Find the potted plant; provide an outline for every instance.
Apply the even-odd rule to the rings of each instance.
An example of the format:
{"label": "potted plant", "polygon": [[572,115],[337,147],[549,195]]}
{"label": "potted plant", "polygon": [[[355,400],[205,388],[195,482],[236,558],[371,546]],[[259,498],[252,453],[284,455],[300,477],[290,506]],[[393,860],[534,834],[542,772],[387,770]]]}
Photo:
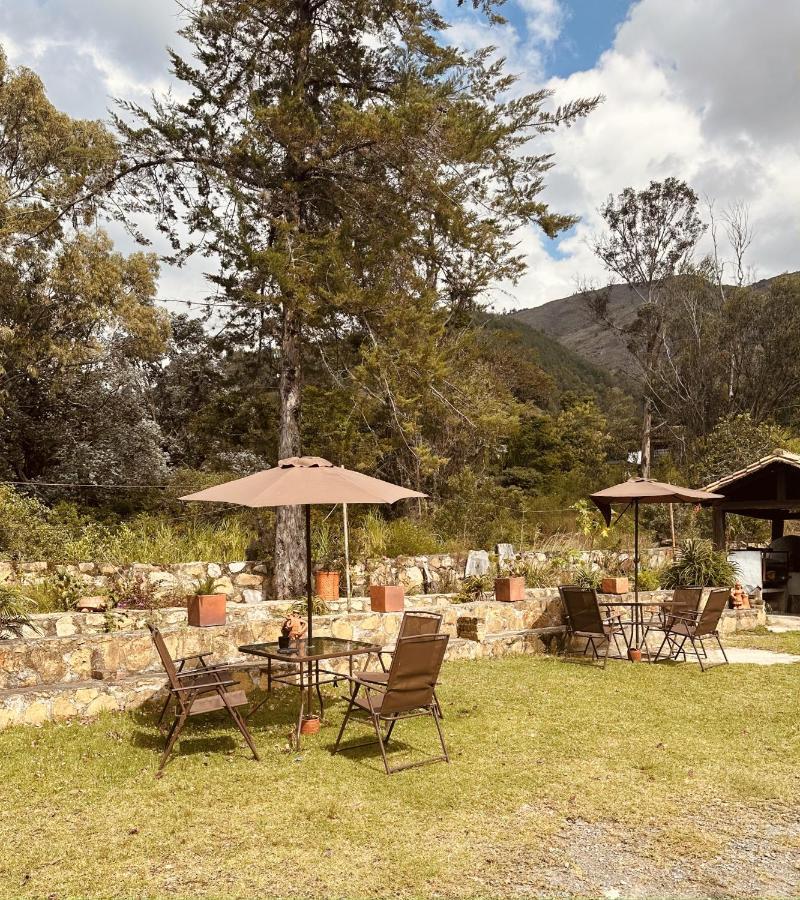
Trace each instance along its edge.
{"label": "potted plant", "polygon": [[226,621],[226,594],[217,592],[217,580],[210,575],[197,581],[195,587],[195,594],[188,599],[187,617],[189,626],[200,627],[206,627],[224,625]]}
{"label": "potted plant", "polygon": [[337,567],[331,534],[329,526],[324,521],[315,533],[315,558],[318,562],[318,568],[314,571],[315,585],[315,594],[324,601],[333,601],[339,599],[339,582],[340,574]]}
{"label": "potted plant", "polygon": [[405,604],[405,588],[397,584],[370,584],[369,590],[371,609],[374,612],[394,612],[403,611]]}
{"label": "potted plant", "polygon": [[504,573],[495,578],[494,583],[495,600],[503,602],[517,602],[525,599],[526,575],[526,565],[521,559],[517,558],[505,566]]}

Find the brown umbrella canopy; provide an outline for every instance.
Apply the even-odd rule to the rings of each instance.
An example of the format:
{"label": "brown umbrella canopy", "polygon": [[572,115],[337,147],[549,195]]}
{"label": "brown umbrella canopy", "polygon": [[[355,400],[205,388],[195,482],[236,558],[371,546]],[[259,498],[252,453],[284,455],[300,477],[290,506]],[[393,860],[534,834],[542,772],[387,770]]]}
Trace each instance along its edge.
{"label": "brown umbrella canopy", "polygon": [[393,503],[403,498],[425,497],[425,494],[341,467],[319,457],[293,457],[280,460],[277,467],[266,470],[182,497],[182,500],[225,502],[251,507],[265,507],[349,503]]}
{"label": "brown umbrella canopy", "polygon": [[279,461],[278,466],[182,497],[186,501],[222,502],[251,507],[305,506],[308,635],[309,641],[313,635],[311,560],[311,527],[310,506],[314,504],[363,503],[369,504],[392,503],[404,498],[421,498],[428,495],[341,467],[334,466],[331,462],[319,457],[291,457]]}
{"label": "brown umbrella canopy", "polygon": [[635,501],[639,503],[697,503],[704,504],[715,500],[722,499],[721,495],[660,482],[639,477],[634,477],[624,482],[591,494],[590,497],[600,510],[607,524],[611,523],[612,505],[629,505]]}

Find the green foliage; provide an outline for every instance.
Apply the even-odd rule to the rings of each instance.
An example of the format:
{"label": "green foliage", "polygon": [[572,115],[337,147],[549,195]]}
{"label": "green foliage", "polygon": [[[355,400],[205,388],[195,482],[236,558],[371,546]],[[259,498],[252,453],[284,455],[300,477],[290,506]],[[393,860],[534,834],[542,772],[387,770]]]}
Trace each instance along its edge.
{"label": "green foliage", "polygon": [[441,543],[427,521],[406,517],[390,521],[387,527],[385,552],[388,557],[424,555],[437,552]]}
{"label": "green foliage", "polygon": [[389,531],[387,522],[376,510],[370,509],[362,519],[355,536],[354,548],[359,557],[365,560],[385,556],[388,543]]}
{"label": "green foliage", "polygon": [[460,590],[454,601],[461,603],[485,601],[492,596],[494,588],[494,578],[491,574],[487,573],[482,575],[476,575],[468,576],[463,579]]}
{"label": "green foliage", "polygon": [[29,615],[34,609],[31,600],[24,596],[18,589],[0,583],[0,639],[7,638],[9,634],[16,637],[20,637],[25,627],[34,627]]}
{"label": "green foliage", "polygon": [[639,570],[638,583],[638,587],[640,591],[653,591],[657,590],[662,586],[661,582],[662,578],[662,570],[654,568],[643,568]]}
{"label": "green foliage", "polygon": [[737,579],[737,569],[728,559],[724,552],[716,551],[709,540],[691,538],[682,542],[675,559],[662,570],[660,578],[661,586],[667,589],[672,589],[683,586],[732,587]]}
{"label": "green foliage", "polygon": [[208,575],[197,579],[194,586],[195,592],[198,595],[211,595],[216,593],[219,580],[212,576]]}
{"label": "green foliage", "polygon": [[74,610],[79,599],[87,594],[87,586],[85,580],[68,572],[57,572],[40,582],[23,586],[24,593],[31,601],[38,612],[43,613]]}
{"label": "green foliage", "polygon": [[572,570],[572,583],[586,589],[599,589],[603,575],[602,571],[594,568],[589,563],[581,563]]}
{"label": "green foliage", "polygon": [[[321,616],[328,615],[330,611],[326,601],[317,595],[312,595],[311,606],[312,615],[317,616]],[[301,616],[306,616],[308,612],[308,604],[307,597],[300,597],[291,601],[290,611],[296,613]]]}
{"label": "green foliage", "polygon": [[757,422],[749,412],[727,416],[721,419],[697,448],[694,474],[698,484],[706,484],[740,469],[767,455],[777,448],[788,448],[790,437],[785,429],[769,422]]}
{"label": "green foliage", "polygon": [[117,576],[113,581],[109,591],[109,608],[113,608],[137,610],[150,610],[186,606],[187,602],[187,595],[183,592],[175,590],[162,591],[144,575],[136,573],[124,576]]}

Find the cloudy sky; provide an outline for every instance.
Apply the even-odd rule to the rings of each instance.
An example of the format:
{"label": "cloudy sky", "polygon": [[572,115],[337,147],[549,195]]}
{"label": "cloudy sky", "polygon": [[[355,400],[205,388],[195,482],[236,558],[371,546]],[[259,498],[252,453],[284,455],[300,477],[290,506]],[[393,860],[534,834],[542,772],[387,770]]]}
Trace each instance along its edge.
{"label": "cloudy sky", "polygon": [[[604,278],[586,243],[598,225],[597,208],[608,194],[672,175],[686,179],[700,194],[713,199],[718,214],[735,201],[748,203],[755,236],[749,258],[759,278],[800,269],[800,0],[508,0],[504,9],[509,24],[489,29],[477,14],[451,0],[435,0],[453,22],[449,40],[466,47],[496,44],[521,78],[521,88],[552,87],[555,102],[602,93],[606,102],[579,126],[547,139],[557,161],[549,176],[546,197],[555,209],[581,215],[581,224],[555,242],[532,231],[519,236],[529,262],[528,273],[517,286],[504,286],[493,295],[497,308],[532,306],[573,292],[577,280]],[[115,95],[139,99],[170,85],[164,46],[176,46],[177,8],[170,0],[0,0],[0,39],[13,64],[29,65],[40,73],[53,103],[73,116],[103,118]],[[203,295],[202,264],[199,260],[186,272],[163,271],[161,296],[195,298]]]}

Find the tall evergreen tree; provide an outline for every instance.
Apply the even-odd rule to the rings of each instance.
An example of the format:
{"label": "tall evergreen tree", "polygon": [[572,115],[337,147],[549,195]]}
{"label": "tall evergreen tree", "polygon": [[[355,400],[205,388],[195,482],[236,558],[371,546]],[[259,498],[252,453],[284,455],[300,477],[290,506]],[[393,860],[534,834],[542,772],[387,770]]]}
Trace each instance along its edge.
{"label": "tall evergreen tree", "polygon": [[[515,230],[533,222],[551,237],[574,222],[573,216],[552,213],[540,197],[551,158],[528,151],[529,139],[589,113],[598,98],[579,100],[547,112],[548,91],[515,96],[513,82],[490,47],[468,56],[442,41],[446,23],[429,0],[194,0],[183,5],[188,19],[181,33],[194,49],[191,60],[170,52],[179,90],[147,107],[125,105],[116,122],[123,138],[129,210],[151,212],[172,240],[177,261],[198,250],[218,260],[220,267],[209,276],[217,296],[224,294],[230,321],[255,323],[258,339],[271,343],[279,360],[279,457],[301,454],[301,389],[304,364],[324,339],[350,337],[368,348],[371,371],[384,359],[400,319],[404,339],[391,365],[403,366],[405,337],[415,329],[434,330],[469,310],[492,281],[518,277],[524,262],[515,249]],[[286,509],[278,513],[274,561],[276,590],[284,597],[297,591],[304,579],[300,510]],[[378,379],[383,402],[398,409],[391,378]],[[492,0],[472,0],[493,21],[499,20]],[[435,357],[422,362],[436,371]],[[399,414],[398,430],[408,440]]]}

